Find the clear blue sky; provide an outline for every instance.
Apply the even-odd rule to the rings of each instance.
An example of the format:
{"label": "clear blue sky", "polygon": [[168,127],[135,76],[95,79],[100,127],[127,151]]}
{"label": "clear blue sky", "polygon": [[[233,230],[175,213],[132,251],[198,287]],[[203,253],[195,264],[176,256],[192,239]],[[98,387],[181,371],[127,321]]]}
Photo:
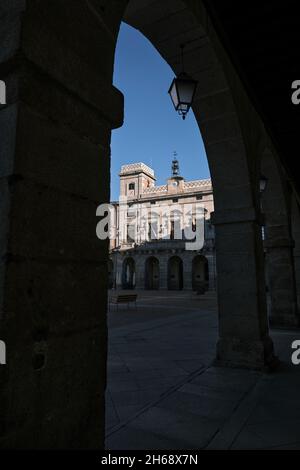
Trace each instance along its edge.
{"label": "clear blue sky", "polygon": [[118,174],[122,164],[138,162],[143,162],[152,167],[155,172],[158,184],[164,184],[171,173],[171,164],[174,150],[178,153],[181,174],[188,180],[206,178],[210,177],[205,151],[200,132],[192,111],[190,111],[185,121],[176,113],[168,94],[168,90],[174,75],[171,69],[152,45],[141,33],[122,22],[116,52],[114,74],[114,85],[125,95],[125,118],[123,127],[113,131],[111,147],[112,151],[111,182],[111,200],[117,200],[119,195],[119,179]]}

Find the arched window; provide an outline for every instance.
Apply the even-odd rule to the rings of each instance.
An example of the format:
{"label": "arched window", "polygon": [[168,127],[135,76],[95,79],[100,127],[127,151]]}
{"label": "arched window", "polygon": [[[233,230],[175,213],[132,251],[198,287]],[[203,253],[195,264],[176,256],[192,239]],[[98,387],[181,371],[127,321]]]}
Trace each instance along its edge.
{"label": "arched window", "polygon": [[192,267],[192,287],[194,291],[200,291],[204,293],[208,288],[209,284],[209,273],[208,262],[207,258],[201,255],[194,256]]}
{"label": "arched window", "polygon": [[182,290],[183,288],[183,263],[181,258],[177,256],[174,256],[169,259],[168,264],[168,289],[171,290]]}
{"label": "arched window", "polygon": [[158,289],[159,289],[160,274],[159,261],[156,257],[150,257],[146,260],[145,267],[145,289],[153,290]]}

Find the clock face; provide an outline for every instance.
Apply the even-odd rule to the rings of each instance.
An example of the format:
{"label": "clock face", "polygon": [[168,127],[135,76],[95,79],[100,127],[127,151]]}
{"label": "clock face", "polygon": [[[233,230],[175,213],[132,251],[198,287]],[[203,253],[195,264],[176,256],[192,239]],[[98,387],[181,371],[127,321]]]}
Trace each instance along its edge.
{"label": "clock face", "polygon": [[172,183],[174,187],[177,187],[178,186],[178,182],[177,181]]}

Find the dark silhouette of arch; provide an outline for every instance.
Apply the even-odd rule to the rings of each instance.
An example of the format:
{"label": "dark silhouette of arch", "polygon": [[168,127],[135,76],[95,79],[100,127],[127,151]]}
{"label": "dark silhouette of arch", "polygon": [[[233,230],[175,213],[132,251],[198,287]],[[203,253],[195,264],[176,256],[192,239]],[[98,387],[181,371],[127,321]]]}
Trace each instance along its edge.
{"label": "dark silhouette of arch", "polygon": [[168,264],[168,289],[171,290],[182,290],[183,288],[183,263],[181,258],[177,256],[174,256],[169,259]]}
{"label": "dark silhouette of arch", "polygon": [[208,261],[206,257],[202,255],[198,255],[193,258],[192,267],[192,289],[195,291],[206,290],[208,289],[209,281],[209,272]]}
{"label": "dark silhouette of arch", "polygon": [[145,289],[154,290],[155,290],[159,289],[160,277],[160,271],[159,260],[155,257],[151,256],[146,260],[145,267]]}

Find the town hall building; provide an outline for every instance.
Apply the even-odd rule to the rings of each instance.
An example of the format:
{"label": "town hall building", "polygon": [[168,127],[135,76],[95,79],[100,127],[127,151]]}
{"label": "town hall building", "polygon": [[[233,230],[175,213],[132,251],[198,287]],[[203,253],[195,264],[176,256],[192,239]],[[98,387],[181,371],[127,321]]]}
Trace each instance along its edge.
{"label": "town hall building", "polygon": [[[157,186],[154,170],[143,163],[137,163],[122,165],[120,173],[120,201],[112,203],[116,209],[115,228],[115,237],[110,242],[109,279],[109,287],[120,289],[146,289],[193,290],[199,292],[203,292],[209,289],[215,289],[216,278],[215,257],[215,241],[214,228],[211,224],[211,214],[214,208],[212,183],[210,179],[187,181],[180,174],[178,161],[175,155],[172,164],[172,173],[165,185]],[[190,217],[192,228],[196,233],[196,218],[195,213],[200,207],[202,211],[202,219],[203,241],[200,246],[197,242],[187,244],[184,227],[187,223],[183,216],[190,209]],[[139,215],[143,212],[148,217],[144,225],[144,237]],[[162,214],[168,209],[170,217],[164,224]],[[123,204],[126,209],[125,219],[122,209]]]}

